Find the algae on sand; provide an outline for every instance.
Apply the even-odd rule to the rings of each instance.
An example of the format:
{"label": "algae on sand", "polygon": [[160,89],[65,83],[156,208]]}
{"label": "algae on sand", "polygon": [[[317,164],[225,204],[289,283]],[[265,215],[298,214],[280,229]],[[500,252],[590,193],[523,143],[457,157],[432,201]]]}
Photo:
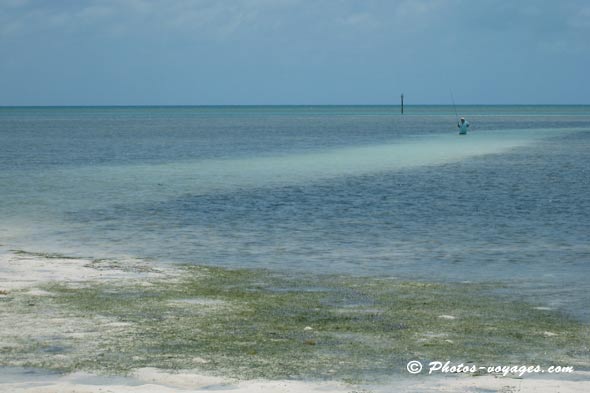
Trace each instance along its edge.
{"label": "algae on sand", "polygon": [[492,284],[448,284],[400,281],[390,279],[300,275],[290,278],[263,270],[230,269],[184,266],[180,276],[103,282],[94,281],[74,286],[64,283],[52,283],[41,287],[51,295],[35,297],[22,290],[0,300],[0,308],[5,324],[14,323],[13,328],[1,327],[0,365],[36,367],[68,371],[79,370],[123,374],[140,367],[175,369],[197,368],[211,373],[242,378],[324,378],[359,381],[400,372],[411,359],[504,364],[560,364],[587,367],[589,362],[589,327],[554,311],[539,310],[526,303],[486,296]]}

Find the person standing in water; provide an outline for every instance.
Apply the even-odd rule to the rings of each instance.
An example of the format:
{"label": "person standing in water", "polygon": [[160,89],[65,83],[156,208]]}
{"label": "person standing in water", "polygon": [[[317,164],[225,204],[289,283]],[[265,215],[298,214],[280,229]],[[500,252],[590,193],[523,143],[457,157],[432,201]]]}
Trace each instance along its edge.
{"label": "person standing in water", "polygon": [[459,134],[462,135],[466,135],[467,131],[469,127],[469,123],[466,121],[464,117],[461,117],[461,118],[457,126],[460,129]]}

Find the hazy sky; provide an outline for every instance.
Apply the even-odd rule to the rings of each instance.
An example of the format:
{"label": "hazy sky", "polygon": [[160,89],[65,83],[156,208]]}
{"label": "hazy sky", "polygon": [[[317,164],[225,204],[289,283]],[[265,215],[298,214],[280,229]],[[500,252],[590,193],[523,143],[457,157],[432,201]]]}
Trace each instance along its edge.
{"label": "hazy sky", "polygon": [[450,88],[458,104],[500,103],[579,103],[590,104],[590,0],[274,0],[115,0],[93,1],[69,0],[0,0],[0,105],[255,104],[397,104],[402,90],[409,104],[450,104]]}

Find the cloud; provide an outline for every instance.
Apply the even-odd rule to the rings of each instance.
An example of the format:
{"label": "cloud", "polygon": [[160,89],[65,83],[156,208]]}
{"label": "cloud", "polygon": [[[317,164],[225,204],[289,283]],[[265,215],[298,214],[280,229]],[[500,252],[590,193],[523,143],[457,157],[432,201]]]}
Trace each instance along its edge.
{"label": "cloud", "polygon": [[31,1],[28,0],[3,0],[0,4],[0,9],[3,8],[13,8],[22,7],[26,5]]}
{"label": "cloud", "polygon": [[488,89],[496,88],[495,75],[517,75],[524,80],[526,71],[534,69],[538,79],[565,63],[573,69],[583,69],[589,62],[590,7],[586,0],[564,0],[560,2],[484,0],[230,0],[112,0],[90,1],[64,0],[0,0],[0,50],[11,55],[0,57],[0,82],[25,85],[33,74],[38,76],[37,82],[49,84],[44,77],[50,75],[55,84],[51,89],[68,89],[68,83],[76,74],[79,81],[92,86],[92,78],[102,78],[93,87],[107,96],[109,83],[123,92],[145,90],[142,96],[148,96],[147,89],[158,84],[160,91],[170,92],[170,100],[188,78],[218,96],[235,91],[234,84],[245,86],[244,90],[264,90],[270,97],[281,96],[278,92],[288,88],[309,95],[319,86],[339,92],[347,85],[356,98],[362,89],[369,98],[377,88],[387,97],[392,85],[420,86],[425,95],[442,76],[462,83],[471,75],[471,86],[489,83]]}
{"label": "cloud", "polygon": [[570,27],[575,30],[590,30],[590,5],[585,5],[580,8],[572,12],[568,17],[567,22]]}
{"label": "cloud", "polygon": [[384,28],[389,25],[410,27],[420,25],[442,8],[446,1],[420,0],[394,2],[374,2],[360,3],[353,1],[336,2],[329,0],[306,1],[296,0],[243,0],[225,1],[203,0],[175,0],[171,1],[155,0],[109,0],[98,2],[72,2],[68,1],[30,2],[23,0],[10,0],[0,5],[0,20],[5,27],[2,35],[15,37],[49,31],[74,34],[78,31],[92,31],[96,34],[110,33],[135,35],[156,33],[181,34],[197,34],[202,38],[217,39],[228,39],[241,34],[303,33],[307,30],[327,32],[373,28]]}

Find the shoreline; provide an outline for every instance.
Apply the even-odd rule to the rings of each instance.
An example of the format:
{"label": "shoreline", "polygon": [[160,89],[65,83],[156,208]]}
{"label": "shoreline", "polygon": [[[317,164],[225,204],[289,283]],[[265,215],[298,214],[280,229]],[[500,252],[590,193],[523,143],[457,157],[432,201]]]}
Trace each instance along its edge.
{"label": "shoreline", "polygon": [[444,377],[436,376],[425,376],[417,378],[400,378],[387,384],[373,385],[355,385],[332,381],[317,382],[290,380],[280,380],[276,381],[260,380],[237,381],[226,378],[213,377],[185,370],[174,373],[166,372],[156,369],[147,368],[138,370],[132,377],[108,377],[79,372],[63,375],[37,375],[30,381],[15,380],[7,381],[0,377],[0,391],[19,393],[102,393],[106,391],[112,393],[172,393],[209,392],[260,393],[266,392],[285,393],[323,392],[330,393],[382,393],[400,391],[411,393],[444,393],[483,392],[514,393],[519,392],[551,393],[555,392],[566,393],[575,393],[587,390],[590,385],[590,372],[575,378],[541,378],[537,377],[523,378],[499,377],[490,375],[478,377],[452,375]]}
{"label": "shoreline", "polygon": [[[117,337],[107,345],[127,345],[125,337],[141,338],[146,332],[132,322],[122,320],[109,309],[98,309],[95,315],[80,313],[70,296],[82,299],[91,294],[113,294],[129,296],[131,288],[141,294],[143,304],[153,294],[164,297],[174,294],[174,300],[166,299],[165,308],[170,313],[196,312],[199,318],[232,323],[232,313],[249,313],[228,294],[210,292],[216,296],[187,296],[183,293],[187,272],[196,277],[189,284],[209,282],[203,279],[226,283],[230,287],[238,283],[255,284],[262,288],[261,298],[251,298],[252,305],[277,295],[289,307],[303,300],[315,302],[316,298],[291,298],[283,294],[290,291],[298,297],[300,290],[293,282],[243,272],[229,273],[224,269],[195,268],[187,271],[184,266],[164,266],[140,260],[95,260],[4,250],[0,255],[0,304],[4,322],[0,328],[2,353],[10,353],[11,359],[0,362],[0,391],[31,393],[44,392],[98,392],[108,388],[111,392],[183,392],[187,391],[280,392],[382,392],[401,389],[410,392],[458,392],[479,390],[509,392],[523,391],[548,392],[576,392],[590,389],[590,372],[578,371],[570,375],[508,377],[459,375],[414,375],[392,372],[392,376],[373,382],[357,378],[342,377],[357,365],[342,365],[340,370],[314,378],[296,375],[292,378],[281,378],[283,371],[268,368],[269,379],[257,377],[247,370],[242,375],[234,372],[250,363],[231,351],[226,352],[238,359],[233,366],[213,372],[218,354],[216,349],[203,350],[204,355],[190,357],[182,351],[168,355],[179,357],[177,362],[156,358],[153,362],[172,367],[144,367],[153,360],[135,359],[138,366],[122,364],[122,368],[88,370],[90,363],[80,369],[70,366],[58,373],[23,381],[16,370],[24,370],[35,362],[50,365],[59,362],[68,365],[68,357],[88,358],[89,354],[102,352],[100,335],[111,334]],[[383,319],[386,312],[378,309],[381,291],[370,286],[362,290],[373,297],[361,303],[356,297],[350,304],[338,304],[339,295],[351,296],[351,288],[357,288],[361,283],[345,281],[320,292],[322,302],[341,286],[349,288],[329,299],[333,304],[325,311],[343,325],[344,333],[333,333],[320,319],[317,326],[273,336],[272,340],[295,341],[306,355],[291,366],[294,370],[309,360],[321,368],[332,362],[322,348],[323,341],[342,351],[352,345],[352,352],[368,350],[364,346],[371,346],[370,336],[364,337],[361,331]],[[430,332],[434,328],[456,323],[463,318],[460,310],[475,306],[458,299],[454,310],[440,310],[440,315],[426,315],[421,316],[430,323],[424,330],[430,334],[419,336],[414,350],[431,351],[430,355],[452,353],[456,338],[449,334]],[[578,331],[575,324],[559,325],[560,321],[540,319],[546,328],[550,322],[571,332],[542,331],[539,339],[542,345],[563,335],[576,335],[588,330],[587,325]],[[261,358],[286,362],[281,355],[266,347],[256,347],[261,354],[251,353],[254,364],[264,368]],[[353,360],[370,370],[374,356],[390,359],[374,347],[369,352],[360,354]],[[50,345],[31,348],[11,342],[10,337],[29,341],[36,336],[44,340],[51,336]],[[425,290],[425,299],[429,291],[455,293],[453,289],[413,285],[408,283],[399,283],[403,289],[410,285],[409,292]],[[279,329],[264,319],[253,320],[258,328]],[[284,313],[285,309],[269,302],[262,305],[268,310]],[[252,351],[246,341],[260,336],[245,336],[244,352]],[[575,368],[589,368],[582,355]],[[135,347],[124,347],[130,350],[130,356],[142,356]],[[426,358],[428,352],[414,353],[417,358]],[[538,319],[544,315],[542,310],[532,311]],[[363,323],[367,312],[376,315]],[[354,324],[346,325],[352,311]],[[158,285],[170,286],[152,293]],[[5,376],[7,370],[15,372],[12,378]],[[354,340],[341,347],[341,340]],[[407,324],[414,325],[419,320],[408,320]],[[515,364],[507,355],[506,363]],[[130,302],[131,312],[137,305]],[[401,327],[400,334],[406,334],[406,329]],[[180,320],[178,330],[185,328]],[[206,334],[196,330],[190,334]],[[320,281],[307,284],[328,284]],[[279,350],[294,348],[288,345]]]}

